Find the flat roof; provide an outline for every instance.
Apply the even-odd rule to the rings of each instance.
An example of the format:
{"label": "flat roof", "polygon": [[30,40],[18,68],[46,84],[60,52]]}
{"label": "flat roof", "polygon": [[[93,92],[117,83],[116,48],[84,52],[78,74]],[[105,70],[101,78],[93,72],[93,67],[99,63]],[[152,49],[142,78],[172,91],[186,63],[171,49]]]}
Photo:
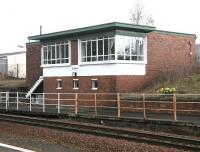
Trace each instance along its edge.
{"label": "flat roof", "polygon": [[27,52],[25,51],[18,51],[16,52],[12,52],[4,53],[0,53],[0,57],[5,56],[14,55],[21,54],[25,54]]}
{"label": "flat roof", "polygon": [[151,26],[135,25],[136,24],[124,23],[116,22],[112,22],[110,23],[102,24],[98,25],[85,27],[81,28],[74,29],[63,31],[51,33],[38,35],[28,37],[29,40],[39,40],[53,38],[57,38],[65,36],[77,36],[81,35],[94,33],[101,32],[109,31],[114,30],[122,30],[131,31],[147,33],[155,30],[155,27]]}
{"label": "flat roof", "polygon": [[172,35],[176,35],[185,36],[189,36],[196,37],[196,34],[184,33],[178,32],[168,31],[160,30],[156,30],[153,32],[159,33]]}
{"label": "flat roof", "polygon": [[102,32],[106,32],[114,30],[120,30],[131,31],[135,32],[148,33],[153,31],[159,33],[173,35],[189,36],[196,37],[196,36],[197,35],[193,34],[184,33],[167,31],[159,30],[155,30],[157,29],[153,26],[149,26],[139,25],[127,23],[116,22],[112,22],[110,23],[102,24],[91,26],[80,28],[56,32],[44,34],[39,35],[31,36],[28,37],[29,40],[38,40],[53,39],[67,37],[67,36],[70,37],[84,35],[96,33]]}

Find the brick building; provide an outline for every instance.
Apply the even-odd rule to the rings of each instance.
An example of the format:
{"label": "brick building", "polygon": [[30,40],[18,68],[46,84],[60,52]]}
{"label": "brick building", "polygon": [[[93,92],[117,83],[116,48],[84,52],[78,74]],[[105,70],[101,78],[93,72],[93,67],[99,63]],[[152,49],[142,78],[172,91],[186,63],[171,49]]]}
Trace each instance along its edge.
{"label": "brick building", "polygon": [[30,42],[26,44],[27,52],[27,83],[30,90],[29,94],[36,92],[63,92],[67,93],[78,92],[83,92],[112,93],[119,92],[123,93],[136,91],[141,89],[159,75],[171,71],[177,72],[180,67],[193,65],[195,61],[195,42],[196,36],[192,34],[179,33],[156,30],[155,27],[135,25],[131,24],[113,22],[111,23],[87,27],[41,35],[33,36],[29,37]]}

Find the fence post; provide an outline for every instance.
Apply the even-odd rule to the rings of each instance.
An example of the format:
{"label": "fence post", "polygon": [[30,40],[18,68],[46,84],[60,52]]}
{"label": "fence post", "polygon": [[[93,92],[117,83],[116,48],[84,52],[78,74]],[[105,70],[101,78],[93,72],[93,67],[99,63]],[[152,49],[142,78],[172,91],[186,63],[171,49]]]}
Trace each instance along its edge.
{"label": "fence post", "polygon": [[96,96],[96,92],[94,95],[94,104],[95,112],[95,116],[97,116],[97,105]]}
{"label": "fence post", "polygon": [[146,111],[145,98],[145,94],[143,94],[143,116],[145,120],[146,118]]}
{"label": "fence post", "polygon": [[6,92],[6,111],[8,108],[8,104],[9,96],[9,92]]}
{"label": "fence post", "polygon": [[31,106],[32,98],[30,93],[30,108],[29,106],[31,112],[32,106],[31,108],[32,104]]}
{"label": "fence post", "polygon": [[60,93],[58,93],[58,114],[60,114]]}
{"label": "fence post", "polygon": [[121,115],[120,108],[120,95],[121,94],[117,93],[117,100],[118,112],[118,117],[122,116]]}
{"label": "fence post", "polygon": [[78,112],[78,94],[76,92],[75,97],[75,113],[77,116]]}
{"label": "fence post", "polygon": [[176,121],[177,121],[177,114],[176,111],[177,113],[176,109],[177,111],[176,106],[176,94],[173,94],[173,120]]}
{"label": "fence post", "polygon": [[17,111],[19,108],[19,93],[17,91]]}
{"label": "fence post", "polygon": [[45,94],[43,92],[43,112],[45,112]]}

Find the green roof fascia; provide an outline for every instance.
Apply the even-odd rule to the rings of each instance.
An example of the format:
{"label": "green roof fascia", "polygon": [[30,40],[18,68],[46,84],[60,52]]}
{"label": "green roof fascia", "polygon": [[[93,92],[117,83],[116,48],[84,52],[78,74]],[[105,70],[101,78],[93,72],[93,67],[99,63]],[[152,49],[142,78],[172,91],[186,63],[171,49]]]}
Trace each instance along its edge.
{"label": "green roof fascia", "polygon": [[196,35],[196,34],[183,33],[179,32],[166,31],[162,30],[154,30],[154,32],[164,34],[172,35],[185,36],[189,36],[197,38]]}
{"label": "green roof fascia", "polygon": [[46,34],[39,35],[33,36],[28,37],[29,40],[39,40],[53,38],[57,38],[67,36],[76,36],[93,33],[98,33],[104,31],[116,30],[117,29],[130,31],[141,32],[147,33],[155,30],[155,27],[150,26],[146,26],[131,24],[125,23],[114,22],[110,23],[104,24],[92,26],[81,28],[80,28],[69,30],[57,32]]}

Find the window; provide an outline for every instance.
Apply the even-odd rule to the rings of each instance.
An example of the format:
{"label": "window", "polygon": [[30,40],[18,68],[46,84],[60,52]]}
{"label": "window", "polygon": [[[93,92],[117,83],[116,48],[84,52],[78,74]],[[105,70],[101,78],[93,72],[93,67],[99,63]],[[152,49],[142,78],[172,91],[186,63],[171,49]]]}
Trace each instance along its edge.
{"label": "window", "polygon": [[69,43],[55,43],[57,44],[53,44],[45,45],[41,48],[43,48],[43,64],[62,64],[69,63]]}
{"label": "window", "polygon": [[88,40],[81,40],[81,62],[89,63],[93,62],[118,61],[144,61],[144,39],[143,37],[139,37],[125,36],[117,35],[114,37],[105,37]]}
{"label": "window", "polygon": [[62,80],[61,79],[57,79],[56,82],[56,89],[62,89]]}
{"label": "window", "polygon": [[144,38],[138,37],[121,36],[117,36],[116,38],[117,56],[117,60],[121,60],[134,61],[144,61]]}
{"label": "window", "polygon": [[79,88],[79,80],[77,79],[73,79],[73,88],[74,90],[78,90]]}
{"label": "window", "polygon": [[81,62],[97,62],[102,61],[115,60],[115,38],[113,37],[103,37],[105,38],[100,38],[88,40],[82,40],[81,43]]}
{"label": "window", "polygon": [[86,58],[87,54],[86,53],[87,47],[86,46],[87,42],[85,41],[83,41],[81,45],[81,58],[82,56],[81,60],[82,62],[86,62]]}
{"label": "window", "polygon": [[98,80],[96,79],[92,79],[91,82],[91,89],[93,90],[97,90],[98,88]]}

